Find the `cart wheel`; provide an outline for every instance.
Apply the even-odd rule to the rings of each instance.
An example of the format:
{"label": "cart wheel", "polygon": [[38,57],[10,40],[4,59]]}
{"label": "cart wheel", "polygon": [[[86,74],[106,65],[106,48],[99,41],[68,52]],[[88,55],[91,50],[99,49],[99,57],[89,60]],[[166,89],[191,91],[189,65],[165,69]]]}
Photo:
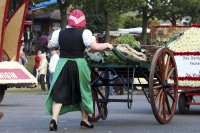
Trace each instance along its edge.
{"label": "cart wheel", "polygon": [[108,112],[107,106],[102,106],[101,108],[101,112],[100,112],[102,120],[105,120],[107,118]]}
{"label": "cart wheel", "polygon": [[185,104],[188,102],[187,98],[184,93],[181,93],[179,96],[178,105],[180,115],[181,114],[188,114],[190,106],[190,105]]}
{"label": "cart wheel", "polygon": [[165,48],[159,48],[154,55],[151,65],[149,80],[149,84],[150,100],[153,113],[157,121],[162,124],[168,123],[173,117],[175,112],[177,103],[178,95],[178,78],[176,62],[172,53],[169,49]]}
{"label": "cart wheel", "polygon": [[6,86],[7,85],[0,85],[0,104],[2,102],[5,94]]}
{"label": "cart wheel", "polygon": [[[92,112],[94,112],[91,116],[89,115],[88,117],[89,121],[94,122],[98,121],[101,117],[103,119],[101,114],[102,110],[101,112],[102,109],[101,108],[101,103],[99,102],[93,101],[93,107],[94,111]],[[92,87],[92,95],[94,99],[100,99],[98,98],[103,99],[108,99],[109,95],[109,88],[105,88],[105,94],[102,93],[99,89],[95,89],[95,87]],[[107,106],[107,103],[105,103],[106,105],[104,106]]]}
{"label": "cart wheel", "polygon": [[[99,88],[95,87],[91,87],[92,89],[92,95],[93,99],[108,99],[109,97],[109,88],[107,87],[105,87],[105,91],[104,92],[102,88],[101,91]],[[94,113],[88,116],[88,120],[92,122],[96,122],[97,121],[101,118],[101,113],[100,115],[101,109],[101,103],[99,102],[93,101],[93,109],[94,109],[93,111]],[[91,76],[92,80],[94,77],[93,73]],[[107,106],[107,103],[105,103],[105,106]],[[105,75],[106,77],[106,74]]]}

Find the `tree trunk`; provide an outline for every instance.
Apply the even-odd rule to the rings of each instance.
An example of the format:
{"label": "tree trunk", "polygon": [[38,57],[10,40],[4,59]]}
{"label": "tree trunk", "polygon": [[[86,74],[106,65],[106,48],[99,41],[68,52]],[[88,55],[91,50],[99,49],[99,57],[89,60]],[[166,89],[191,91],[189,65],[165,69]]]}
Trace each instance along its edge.
{"label": "tree trunk", "polygon": [[66,12],[66,8],[62,9],[60,9],[61,17],[61,28],[65,28],[67,24],[67,19]]}
{"label": "tree trunk", "polygon": [[67,8],[69,5],[68,4],[68,0],[65,0],[64,4],[63,2],[62,4],[61,0],[57,0],[57,3],[59,7],[61,18],[61,28],[65,28],[67,24],[67,17],[66,12]]}
{"label": "tree trunk", "polygon": [[110,29],[109,22],[109,13],[107,9],[104,11],[105,19],[105,42],[109,42]]}
{"label": "tree trunk", "polygon": [[173,26],[176,26],[176,18],[174,14],[173,13],[171,22]]}
{"label": "tree trunk", "polygon": [[147,32],[148,20],[149,18],[147,16],[147,10],[145,9],[143,9],[143,15],[142,13],[143,18],[142,25],[142,44],[140,45],[147,45]]}

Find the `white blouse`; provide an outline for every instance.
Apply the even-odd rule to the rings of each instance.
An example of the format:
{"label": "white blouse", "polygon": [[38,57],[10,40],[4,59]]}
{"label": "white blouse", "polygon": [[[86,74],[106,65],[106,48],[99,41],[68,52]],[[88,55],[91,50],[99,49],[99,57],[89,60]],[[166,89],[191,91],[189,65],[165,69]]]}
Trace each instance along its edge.
{"label": "white blouse", "polygon": [[[92,42],[96,41],[95,37],[93,36],[91,31],[87,29],[86,28],[83,32],[82,36],[84,44],[86,47],[90,45]],[[50,41],[51,45],[54,47],[55,47],[59,46],[59,42],[58,42],[60,30],[57,30],[53,32],[52,37]],[[66,28],[75,28],[73,27],[72,27],[68,25],[67,24]]]}

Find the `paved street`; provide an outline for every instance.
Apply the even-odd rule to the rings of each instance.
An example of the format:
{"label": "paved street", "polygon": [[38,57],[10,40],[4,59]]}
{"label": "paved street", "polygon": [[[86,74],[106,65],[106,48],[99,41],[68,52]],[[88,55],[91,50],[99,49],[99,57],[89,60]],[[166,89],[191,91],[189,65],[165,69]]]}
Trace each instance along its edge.
{"label": "paved street", "polygon": [[[180,115],[177,110],[175,115],[172,121],[168,124],[162,125],[157,122],[153,115],[150,105],[147,101],[144,95],[134,95],[134,100],[133,104],[132,109],[128,109],[126,103],[108,103],[108,109],[109,113],[107,118],[105,121],[101,120],[97,122],[93,123],[95,127],[94,129],[85,129],[87,130],[80,129],[79,125],[81,116],[80,112],[74,112],[63,115],[59,117],[58,128],[57,132],[74,133],[137,133],[186,133],[193,132],[195,133],[200,132],[200,106],[191,106],[191,110],[189,115]],[[0,121],[0,133],[16,133],[18,132],[23,133],[43,133],[50,132],[48,128],[51,117],[45,115],[45,104],[46,94],[12,94],[6,93],[5,97],[0,107],[0,111],[4,111],[4,117]],[[117,98],[126,98],[125,94],[124,96],[111,96]],[[200,100],[200,98],[197,99]]]}

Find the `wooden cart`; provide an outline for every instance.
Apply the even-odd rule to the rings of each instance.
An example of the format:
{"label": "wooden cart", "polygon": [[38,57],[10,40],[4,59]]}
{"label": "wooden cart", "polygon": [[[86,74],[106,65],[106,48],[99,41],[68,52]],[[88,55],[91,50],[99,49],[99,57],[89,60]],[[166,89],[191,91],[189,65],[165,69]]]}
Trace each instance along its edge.
{"label": "wooden cart", "polygon": [[[113,53],[120,59],[125,63],[121,64],[89,64],[92,73],[91,74],[92,83],[91,83],[93,98],[93,102],[94,112],[89,118],[90,121],[98,121],[101,117],[104,121],[107,117],[108,113],[107,104],[110,102],[127,102],[128,108],[130,109],[133,101],[132,99],[135,86],[139,86],[143,88],[142,89],[148,101],[151,105],[153,113],[157,121],[162,124],[168,123],[172,119],[174,115],[177,103],[178,95],[178,79],[176,63],[174,57],[172,53],[169,49],[163,47],[157,50],[154,55],[151,63],[146,63],[131,59],[125,56],[121,53],[115,49],[113,49]],[[123,86],[127,91],[127,99],[109,99],[109,86]],[[144,78],[148,83],[143,83],[135,84],[132,82],[130,82],[130,79],[138,79],[140,82],[139,78]],[[112,84],[109,82],[117,78],[120,82]],[[114,76],[112,78],[108,78],[108,72],[112,72]],[[105,86],[105,91],[102,91],[99,86]],[[128,81],[124,83],[124,76]],[[98,73],[97,68],[102,73]]]}

